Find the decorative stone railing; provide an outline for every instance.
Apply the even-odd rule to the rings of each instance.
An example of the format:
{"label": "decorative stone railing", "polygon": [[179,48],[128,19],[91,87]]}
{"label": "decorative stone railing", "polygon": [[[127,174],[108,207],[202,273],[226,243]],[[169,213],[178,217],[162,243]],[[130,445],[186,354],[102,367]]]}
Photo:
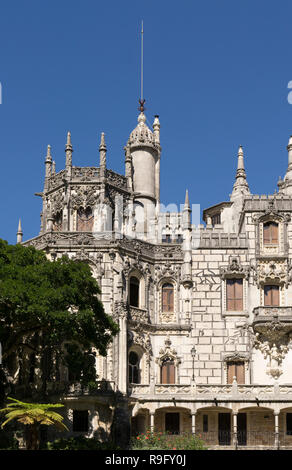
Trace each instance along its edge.
{"label": "decorative stone railing", "polygon": [[100,178],[99,177],[99,168],[97,167],[72,167],[72,171],[71,176],[73,180],[78,179],[82,181],[88,181],[96,179]]}
{"label": "decorative stone railing", "polygon": [[292,307],[273,307],[261,306],[253,309],[253,311],[256,320],[259,316],[264,318],[269,317],[280,317],[281,319],[285,317],[290,318],[291,318],[292,321]]}
{"label": "decorative stone railing", "polygon": [[292,398],[292,385],[272,385],[246,384],[242,385],[235,382],[231,385],[207,385],[161,384],[155,384],[154,388],[149,385],[139,384],[132,385],[130,393],[135,396],[140,397],[146,396],[161,395],[174,397],[178,395],[185,396],[189,395],[194,399],[201,400],[205,399],[214,400],[230,399],[234,398],[239,399],[259,399]]}
{"label": "decorative stone railing", "polygon": [[181,394],[190,394],[191,392],[191,387],[190,385],[176,384],[171,385],[159,384],[160,385],[155,385],[155,394],[176,394],[174,395]]}
{"label": "decorative stone railing", "polygon": [[129,391],[130,395],[142,395],[149,394],[150,392],[150,385],[148,384],[131,384],[129,387]]}
{"label": "decorative stone railing", "polygon": [[247,240],[245,234],[227,233],[222,233],[218,232],[218,233],[210,231],[201,231],[200,235],[200,239],[199,248],[247,248]]}
{"label": "decorative stone railing", "polygon": [[55,189],[63,184],[63,180],[66,175],[66,171],[64,170],[63,170],[51,176],[49,180],[49,190]]}
{"label": "decorative stone railing", "polygon": [[135,321],[141,323],[149,323],[149,315],[147,310],[131,306],[129,306],[129,320]]}

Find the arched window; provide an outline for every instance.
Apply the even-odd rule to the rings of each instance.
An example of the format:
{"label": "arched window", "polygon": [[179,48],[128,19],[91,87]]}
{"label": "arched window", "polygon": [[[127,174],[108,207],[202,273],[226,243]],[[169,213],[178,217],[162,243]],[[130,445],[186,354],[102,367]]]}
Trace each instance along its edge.
{"label": "arched window", "polygon": [[162,287],[162,312],[173,312],[174,310],[174,288],[172,284],[170,283],[164,283]]}
{"label": "arched window", "polygon": [[139,361],[140,363],[139,357],[137,353],[133,351],[131,351],[129,355],[129,382],[132,383],[140,383],[140,376]]}
{"label": "arched window", "polygon": [[57,212],[53,220],[53,231],[62,231],[62,219],[63,221],[62,211],[58,211],[60,212]]}
{"label": "arched window", "polygon": [[139,294],[140,280],[133,276],[130,279],[130,293],[129,297],[130,305],[134,307],[139,307]]}
{"label": "arched window", "polygon": [[277,245],[278,243],[278,223],[270,221],[263,224],[263,241],[264,245]]}
{"label": "arched window", "polygon": [[170,358],[165,358],[162,363],[161,368],[161,383],[164,384],[175,384],[175,366],[174,362],[175,361]]}
{"label": "arched window", "polygon": [[93,223],[94,219],[92,209],[89,207],[85,208],[87,209],[79,208],[77,215],[77,230],[80,231],[92,231],[93,227]]}

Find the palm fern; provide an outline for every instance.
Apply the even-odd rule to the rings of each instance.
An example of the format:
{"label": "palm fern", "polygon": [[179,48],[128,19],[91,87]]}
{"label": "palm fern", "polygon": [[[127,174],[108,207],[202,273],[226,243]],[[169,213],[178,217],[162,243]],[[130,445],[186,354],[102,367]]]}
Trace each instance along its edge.
{"label": "palm fern", "polygon": [[13,402],[7,405],[6,408],[0,409],[0,413],[6,413],[6,420],[1,426],[2,429],[8,422],[15,420],[27,426],[28,433],[27,440],[27,449],[38,450],[39,442],[39,429],[40,425],[53,425],[60,431],[68,429],[63,422],[64,417],[54,411],[51,409],[63,407],[65,405],[59,404],[43,404],[20,402],[22,401],[9,397],[7,398]]}

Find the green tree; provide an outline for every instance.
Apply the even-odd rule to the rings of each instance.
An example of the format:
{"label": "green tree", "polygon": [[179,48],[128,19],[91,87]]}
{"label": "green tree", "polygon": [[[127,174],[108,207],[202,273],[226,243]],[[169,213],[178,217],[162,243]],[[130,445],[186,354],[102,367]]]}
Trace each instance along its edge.
{"label": "green tree", "polygon": [[[3,351],[3,363],[6,369],[11,371],[11,375],[20,368],[18,380],[23,383],[33,382],[34,370],[38,367],[40,379],[45,392],[46,382],[58,369],[58,361],[68,353],[63,345],[67,342],[77,343],[85,351],[90,352],[92,347],[96,348],[101,355],[106,355],[107,348],[112,338],[118,332],[118,327],[111,317],[106,315],[101,302],[98,297],[100,290],[96,281],[92,276],[90,268],[86,263],[79,261],[74,261],[65,256],[52,262],[47,259],[45,253],[32,247],[25,247],[19,244],[11,245],[0,239],[0,339]],[[22,362],[30,358],[30,368],[26,366],[21,367]]]}
{"label": "green tree", "polygon": [[60,408],[65,405],[59,404],[47,404],[27,403],[8,397],[12,402],[7,405],[6,408],[0,410],[1,413],[6,413],[5,417],[6,421],[1,425],[1,429],[8,423],[13,420],[16,420],[20,423],[26,426],[26,450],[38,450],[40,442],[40,425],[55,426],[59,431],[69,430],[63,422],[64,417],[52,410],[54,408]]}

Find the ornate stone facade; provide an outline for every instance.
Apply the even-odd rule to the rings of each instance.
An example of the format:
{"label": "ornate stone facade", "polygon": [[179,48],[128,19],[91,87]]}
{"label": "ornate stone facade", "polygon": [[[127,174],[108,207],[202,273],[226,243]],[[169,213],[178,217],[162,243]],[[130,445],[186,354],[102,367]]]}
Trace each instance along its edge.
{"label": "ornate stone facade", "polygon": [[[125,177],[108,169],[104,133],[100,145],[100,166],[84,168],[72,166],[73,147],[69,133],[66,148],[66,169],[55,173],[49,146],[45,162],[46,170],[44,190],[40,195],[43,201],[41,230],[39,236],[23,243],[46,251],[51,260],[65,255],[89,263],[101,287],[101,299],[107,312],[119,325],[120,331],[105,357],[96,356],[98,379],[111,385],[103,399],[87,392],[74,397],[68,393],[64,398],[72,422],[72,409],[88,409],[91,417],[90,435],[94,434],[99,406],[108,406],[108,420],[113,419],[111,393],[118,393],[120,406],[118,415],[129,421],[133,432],[155,426],[161,430],[177,426],[176,431],[200,431],[208,439],[214,432],[211,444],[223,444],[219,434],[223,429],[221,414],[228,414],[231,422],[225,421],[225,428],[233,437],[226,444],[239,444],[237,414],[246,415],[239,421],[241,431],[247,433],[255,429],[273,431],[273,445],[278,445],[281,434],[289,441],[292,406],[291,338],[292,330],[292,288],[291,281],[292,241],[290,172],[279,186],[279,193],[269,196],[251,195],[244,168],[243,149],[239,149],[236,179],[230,199],[204,210],[205,225],[193,226],[191,222],[191,209],[187,195],[183,211],[170,214],[161,214],[159,203],[160,154],[160,123],[156,115],[152,131],[146,124],[146,116],[141,111],[137,126],[132,132],[125,148]],[[161,383],[161,367],[168,359],[176,368],[175,383]],[[19,226],[17,241],[22,242],[22,230]],[[289,148],[289,158],[292,162],[292,143]],[[130,366],[133,381],[129,383]],[[109,429],[111,421],[102,426]],[[230,381],[230,369],[235,374]]]}

